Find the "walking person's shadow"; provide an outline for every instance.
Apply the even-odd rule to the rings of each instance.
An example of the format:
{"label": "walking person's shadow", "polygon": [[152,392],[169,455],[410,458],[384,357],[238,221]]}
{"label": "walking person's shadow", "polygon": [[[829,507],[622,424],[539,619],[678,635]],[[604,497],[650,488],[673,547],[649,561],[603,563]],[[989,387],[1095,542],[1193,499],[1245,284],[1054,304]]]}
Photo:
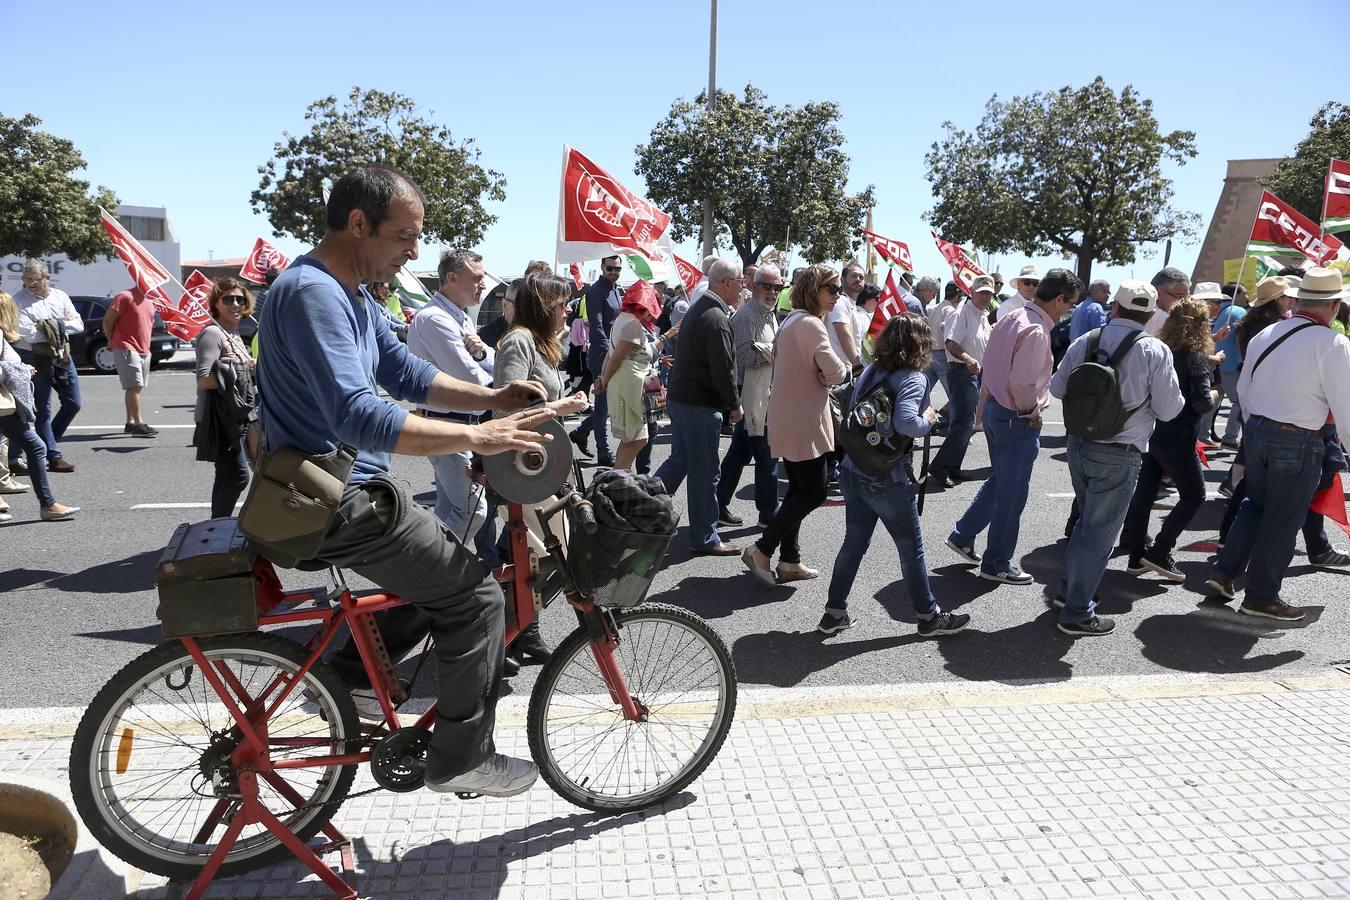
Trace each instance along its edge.
{"label": "walking person's shadow", "polygon": [[[1288,629],[1240,615],[1223,604],[1205,601],[1193,612],[1150,616],[1139,624],[1134,633],[1143,647],[1144,657],[1157,664],[1177,671],[1208,674],[1254,673],[1269,671],[1298,661],[1304,657],[1305,651],[1293,648],[1279,649]],[[1309,615],[1302,624],[1316,621],[1321,607],[1305,607]]]}

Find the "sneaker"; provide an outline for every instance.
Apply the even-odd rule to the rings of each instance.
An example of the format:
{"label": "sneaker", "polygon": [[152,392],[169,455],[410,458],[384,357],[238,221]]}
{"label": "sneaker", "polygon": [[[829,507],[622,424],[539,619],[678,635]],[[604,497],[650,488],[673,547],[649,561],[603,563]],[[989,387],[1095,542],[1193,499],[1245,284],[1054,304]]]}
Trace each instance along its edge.
{"label": "sneaker", "polygon": [[970,623],[970,616],[965,614],[957,614],[941,611],[926,620],[920,619],[918,623],[918,634],[923,637],[929,637],[953,634],[963,630]]}
{"label": "sneaker", "polygon": [[1216,594],[1227,600],[1235,599],[1236,593],[1236,588],[1234,582],[1230,579],[1226,579],[1216,575],[1206,580],[1205,586]]}
{"label": "sneaker", "polygon": [[745,520],[735,515],[728,508],[722,508],[719,512],[717,524],[721,526],[732,527],[737,527],[743,525]]}
{"label": "sneaker", "polygon": [[1301,621],[1305,616],[1304,609],[1289,604],[1277,597],[1270,600],[1260,601],[1248,598],[1239,606],[1239,612],[1249,615],[1274,619],[1282,621]]}
{"label": "sneaker", "polygon": [[569,438],[582,457],[590,458],[590,453],[588,447],[588,440],[585,436],[578,434],[575,430],[569,433]]}
{"label": "sneaker", "polygon": [[1333,548],[1325,553],[1314,555],[1309,555],[1308,559],[1311,564],[1322,567],[1343,567],[1350,566],[1350,554],[1343,553]]}
{"label": "sneaker", "polygon": [[1233,494],[1233,488],[1231,484],[1226,481],[1221,483],[1217,490],[1220,495],[1225,498],[1231,499]]}
{"label": "sneaker", "polygon": [[1073,636],[1103,636],[1111,633],[1115,627],[1115,621],[1109,618],[1098,616],[1094,616],[1083,622],[1075,622],[1071,623],[1061,622],[1057,623],[1058,631]]}
{"label": "sneaker", "polygon": [[29,474],[29,470],[26,462],[19,460],[11,460],[8,464],[11,473],[15,475],[25,476]]}
{"label": "sneaker", "polygon": [[[360,719],[373,722],[384,722],[384,715],[372,687],[365,686],[363,687],[351,687],[350,694],[354,705]],[[401,678],[400,682],[405,692],[410,691],[411,682]]]}
{"label": "sneaker", "polygon": [[538,769],[532,762],[494,753],[484,763],[468,772],[438,782],[428,779],[425,786],[433,792],[450,793],[470,793],[496,797],[509,797],[525,792],[533,785],[538,776]]}
{"label": "sneaker", "polygon": [[1150,570],[1143,563],[1141,557],[1137,556],[1130,556],[1127,561],[1126,570],[1128,574],[1138,576],[1144,574]]}
{"label": "sneaker", "polygon": [[0,495],[9,494],[17,494],[24,493],[30,490],[29,486],[16,481],[11,477],[6,477],[0,480]]}
{"label": "sneaker", "polygon": [[851,628],[855,623],[847,612],[837,616],[827,611],[823,615],[817,627],[817,631],[826,635],[834,634]]}
{"label": "sneaker", "polygon": [[4,522],[11,521],[13,517],[9,507],[7,506],[0,508],[0,522]]}
{"label": "sneaker", "polygon": [[819,575],[819,570],[807,566],[801,563],[789,563],[779,562],[775,570],[778,583],[785,583],[795,581],[816,579]]}
{"label": "sneaker", "polygon": [[125,431],[136,436],[147,437],[152,437],[157,436],[158,430],[145,423],[139,423],[126,426]]}
{"label": "sneaker", "polygon": [[981,562],[980,557],[976,555],[973,545],[967,546],[960,544],[954,534],[946,540],[946,546],[963,558],[967,562],[977,565]]}
{"label": "sneaker", "polygon": [[1150,549],[1141,556],[1140,561],[1144,568],[1154,572],[1175,583],[1183,583],[1187,577],[1176,567],[1173,557],[1169,554],[1158,553]]}
{"label": "sneaker", "polygon": [[[1051,600],[1052,605],[1057,609],[1063,609],[1067,604],[1067,599],[1062,595],[1056,594]],[[1093,603],[1099,606],[1102,602],[1099,595],[1093,594]]]}
{"label": "sneaker", "polygon": [[982,570],[978,573],[980,578],[1012,585],[1026,585],[1035,582],[1033,577],[1013,565],[1008,570],[997,573],[993,573]]}

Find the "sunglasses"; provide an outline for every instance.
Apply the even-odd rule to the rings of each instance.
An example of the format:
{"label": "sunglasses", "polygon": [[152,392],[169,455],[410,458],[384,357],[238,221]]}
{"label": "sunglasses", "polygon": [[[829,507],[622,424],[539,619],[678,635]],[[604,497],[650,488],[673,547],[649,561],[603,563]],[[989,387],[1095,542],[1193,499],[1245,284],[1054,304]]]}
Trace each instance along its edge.
{"label": "sunglasses", "polygon": [[764,288],[766,290],[776,292],[783,290],[784,285],[780,283],[775,283],[771,284],[767,283],[758,283],[760,287]]}
{"label": "sunglasses", "polygon": [[227,295],[220,298],[220,302],[236,305],[246,305],[247,301],[245,297],[237,295]]}
{"label": "sunglasses", "polygon": [[1020,283],[1026,284],[1030,286],[1037,287],[1039,286],[1040,282],[1039,280],[1031,279],[1022,279]]}
{"label": "sunglasses", "polygon": [[618,272],[622,271],[621,266],[607,266],[603,268],[605,272]]}
{"label": "sunglasses", "polygon": [[832,295],[837,297],[842,293],[842,289],[840,285],[836,284],[829,284],[824,287],[824,290],[828,291]]}

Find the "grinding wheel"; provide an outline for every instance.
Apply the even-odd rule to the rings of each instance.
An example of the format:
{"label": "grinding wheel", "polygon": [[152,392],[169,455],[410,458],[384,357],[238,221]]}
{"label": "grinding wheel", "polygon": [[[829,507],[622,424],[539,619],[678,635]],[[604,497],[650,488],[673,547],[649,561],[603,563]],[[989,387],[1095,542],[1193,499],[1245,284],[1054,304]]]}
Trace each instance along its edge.
{"label": "grinding wheel", "polygon": [[541,502],[553,496],[568,479],[572,472],[573,450],[568,434],[560,420],[555,417],[535,426],[534,431],[552,436],[552,441],[541,443],[541,451],[511,451],[482,458],[483,470],[493,490],[508,501],[529,504]]}

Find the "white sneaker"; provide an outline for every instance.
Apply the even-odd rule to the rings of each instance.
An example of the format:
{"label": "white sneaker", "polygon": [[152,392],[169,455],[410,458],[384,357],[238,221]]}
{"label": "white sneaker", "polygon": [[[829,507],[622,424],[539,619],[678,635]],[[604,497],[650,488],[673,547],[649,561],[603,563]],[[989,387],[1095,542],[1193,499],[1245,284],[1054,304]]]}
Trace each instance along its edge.
{"label": "white sneaker", "polygon": [[4,522],[9,521],[13,518],[9,506],[0,507],[0,522]]}
{"label": "white sneaker", "polygon": [[3,479],[0,479],[0,494],[14,494],[25,493],[30,489],[28,485],[15,481],[11,476],[7,476]]}
{"label": "white sneaker", "polygon": [[495,797],[509,797],[525,792],[534,784],[538,776],[538,769],[532,762],[494,753],[482,764],[474,769],[441,782],[426,781],[426,787],[432,791],[445,793],[466,792]]}

